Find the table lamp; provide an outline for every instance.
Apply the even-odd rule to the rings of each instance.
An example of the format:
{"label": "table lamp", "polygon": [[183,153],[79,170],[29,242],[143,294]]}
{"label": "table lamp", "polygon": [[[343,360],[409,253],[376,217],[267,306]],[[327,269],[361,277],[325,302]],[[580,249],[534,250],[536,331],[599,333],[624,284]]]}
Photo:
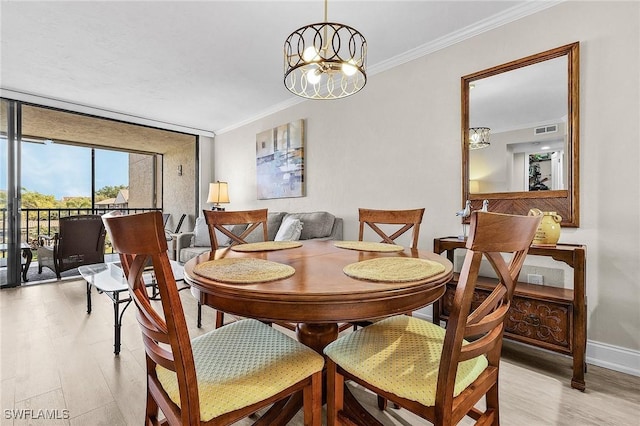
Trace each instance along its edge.
{"label": "table lamp", "polygon": [[221,208],[220,203],[229,203],[228,188],[228,182],[223,182],[217,181],[214,183],[210,183],[208,196],[207,203],[213,203],[212,210],[224,211],[226,209],[222,207]]}

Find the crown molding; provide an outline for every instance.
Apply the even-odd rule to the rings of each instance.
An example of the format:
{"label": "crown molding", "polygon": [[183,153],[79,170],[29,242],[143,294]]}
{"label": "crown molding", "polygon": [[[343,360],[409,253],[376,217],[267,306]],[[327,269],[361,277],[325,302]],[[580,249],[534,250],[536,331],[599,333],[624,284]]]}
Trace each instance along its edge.
{"label": "crown molding", "polygon": [[515,6],[489,18],[477,22],[471,25],[454,32],[377,64],[369,68],[369,74],[374,75],[435,52],[479,35],[483,33],[552,7],[564,2],[565,0],[545,0],[541,1],[529,1],[523,4]]}
{"label": "crown molding", "polygon": [[[567,0],[531,0],[515,6],[489,18],[477,22],[471,25],[384,61],[368,68],[367,73],[370,76],[374,75],[427,55],[494,29],[562,3]],[[301,98],[293,98],[275,105],[257,115],[227,127],[215,130],[215,134],[222,134],[231,131],[298,104],[308,100]]]}

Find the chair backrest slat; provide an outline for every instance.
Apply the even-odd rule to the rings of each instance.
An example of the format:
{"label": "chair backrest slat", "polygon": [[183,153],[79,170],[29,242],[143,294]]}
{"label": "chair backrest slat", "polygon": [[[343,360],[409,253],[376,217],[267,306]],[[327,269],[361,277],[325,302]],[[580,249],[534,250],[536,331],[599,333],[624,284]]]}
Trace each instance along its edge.
{"label": "chair backrest slat", "polygon": [[[268,241],[268,236],[267,221],[268,209],[258,209],[260,210],[237,211],[226,211],[202,210],[208,227],[211,244],[213,250],[217,250],[220,246],[216,233],[217,230],[231,239],[231,245],[246,243],[245,238],[259,226],[262,225],[263,235],[263,241]],[[246,229],[238,235],[235,234],[225,227],[228,225],[248,225]]]}
{"label": "chair backrest slat", "polygon": [[469,316],[467,320],[467,325],[469,326],[474,325],[478,323],[487,315],[495,310],[503,301],[504,297],[507,293],[505,286],[499,285],[488,295],[485,299]]}
{"label": "chair backrest slat", "polygon": [[468,344],[462,346],[458,362],[462,362],[485,354],[494,349],[500,340],[502,335],[502,327],[494,327],[487,332],[483,337]]}
{"label": "chair backrest slat", "polygon": [[[365,229],[365,225],[372,229],[376,234],[382,238],[381,243],[395,244],[395,240],[413,228],[411,239],[411,248],[417,248],[420,227],[425,209],[397,210],[379,210],[359,208],[359,240],[363,241]],[[378,225],[404,225],[392,233],[386,232]]]}

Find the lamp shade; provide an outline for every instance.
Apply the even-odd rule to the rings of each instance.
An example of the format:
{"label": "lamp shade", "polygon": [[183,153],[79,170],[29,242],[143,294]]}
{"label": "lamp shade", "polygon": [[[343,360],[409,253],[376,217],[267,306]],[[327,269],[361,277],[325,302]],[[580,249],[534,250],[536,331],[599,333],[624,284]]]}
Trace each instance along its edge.
{"label": "lamp shade", "polygon": [[210,183],[208,196],[207,203],[219,204],[220,203],[229,203],[228,186],[228,182],[223,182],[217,181],[214,183]]}

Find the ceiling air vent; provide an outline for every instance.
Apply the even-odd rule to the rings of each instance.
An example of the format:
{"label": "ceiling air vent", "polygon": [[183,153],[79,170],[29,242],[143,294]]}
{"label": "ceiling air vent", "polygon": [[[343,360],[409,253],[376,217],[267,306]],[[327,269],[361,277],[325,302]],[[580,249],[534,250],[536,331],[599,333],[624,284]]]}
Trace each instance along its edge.
{"label": "ceiling air vent", "polygon": [[541,135],[550,133],[554,133],[558,131],[558,127],[557,123],[552,125],[548,125],[535,128],[534,129],[534,135]]}

